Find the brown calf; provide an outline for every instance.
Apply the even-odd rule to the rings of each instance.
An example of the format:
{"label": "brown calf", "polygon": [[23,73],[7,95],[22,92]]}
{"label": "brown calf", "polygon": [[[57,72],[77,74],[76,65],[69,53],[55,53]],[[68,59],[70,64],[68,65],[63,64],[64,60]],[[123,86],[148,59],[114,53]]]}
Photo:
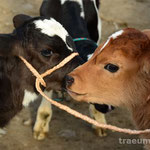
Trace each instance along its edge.
{"label": "brown calf", "polygon": [[[109,37],[107,41],[99,46],[93,56],[88,62],[83,65],[79,67],[69,74],[70,78],[70,81],[68,80],[66,81],[67,85],[68,93],[75,99],[79,101],[85,101],[87,102],[103,104],[103,103],[116,106],[126,106],[131,111],[134,120],[138,129],[145,129],[150,128],[150,97],[149,99],[150,91],[150,31],[148,30],[141,32],[134,29],[128,28],[115,33]],[[150,135],[144,135],[143,138],[150,138]],[[150,145],[147,145],[147,148],[150,149]],[[72,81],[72,84],[67,84],[71,81]]]}

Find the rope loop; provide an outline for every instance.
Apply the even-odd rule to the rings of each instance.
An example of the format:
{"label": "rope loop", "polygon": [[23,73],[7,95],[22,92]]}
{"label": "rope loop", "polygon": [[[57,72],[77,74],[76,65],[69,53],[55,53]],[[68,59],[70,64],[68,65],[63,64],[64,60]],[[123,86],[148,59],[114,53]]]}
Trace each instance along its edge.
{"label": "rope loop", "polygon": [[46,86],[46,84],[42,77],[44,77],[49,75],[56,70],[62,67],[72,59],[79,54],[77,53],[72,53],[71,55],[67,57],[61,62],[57,65],[53,67],[54,68],[48,70],[42,74],[40,75],[34,67],[21,56],[19,56],[22,61],[24,62],[27,67],[33,74],[36,78],[36,80],[35,85],[38,92],[46,99],[54,105],[59,108],[69,113],[74,116],[83,120],[91,124],[101,128],[112,130],[118,132],[134,135],[145,134],[150,133],[150,129],[140,130],[134,130],[121,128],[114,126],[106,124],[103,124],[99,123],[93,119],[74,110],[69,107],[59,103],[60,102],[55,101],[51,99],[46,95],[45,95],[43,91],[41,90],[40,85],[41,83],[45,88]]}

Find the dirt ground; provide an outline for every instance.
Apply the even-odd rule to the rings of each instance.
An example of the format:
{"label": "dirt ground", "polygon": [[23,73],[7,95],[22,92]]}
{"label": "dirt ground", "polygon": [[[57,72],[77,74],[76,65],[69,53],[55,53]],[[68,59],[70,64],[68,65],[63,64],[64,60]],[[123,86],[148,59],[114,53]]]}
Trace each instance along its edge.
{"label": "dirt ground", "polygon": [[[36,141],[32,136],[32,126],[24,126],[22,122],[29,117],[30,109],[25,109],[19,114],[15,117],[7,127],[7,134],[0,138],[0,150],[106,150],[130,150],[134,149],[137,150],[141,150],[143,146],[134,144],[119,144],[119,138],[126,139],[130,139],[139,138],[136,136],[132,136],[124,134],[108,131],[108,136],[102,138],[95,135],[93,130],[90,125],[83,121],[78,119],[63,111],[53,107],[53,116],[51,121],[49,134],[46,140],[42,141]],[[104,40],[112,33],[117,30],[127,27],[133,27],[139,29],[144,29],[150,27],[150,0],[101,0],[101,9],[100,13],[102,20],[103,27],[102,28],[102,40]],[[39,8],[42,0],[0,0],[0,33],[6,33],[11,32],[13,28],[12,21],[13,16],[19,13],[23,13],[35,16],[39,15]],[[116,109],[110,113],[106,116],[109,123],[120,127],[131,128],[133,129],[134,127],[129,114],[126,110],[120,109]],[[65,102],[62,102],[77,110],[85,114],[88,114],[88,105],[84,103],[78,103],[73,101]],[[35,116],[36,112],[36,106],[39,104],[35,104],[31,109],[32,115]]]}

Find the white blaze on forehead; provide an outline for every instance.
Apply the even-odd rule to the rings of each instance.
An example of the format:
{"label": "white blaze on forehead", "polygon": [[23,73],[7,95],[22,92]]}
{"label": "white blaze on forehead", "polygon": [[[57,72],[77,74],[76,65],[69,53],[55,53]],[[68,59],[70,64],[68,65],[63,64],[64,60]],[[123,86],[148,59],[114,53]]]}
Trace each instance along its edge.
{"label": "white blaze on forehead", "polygon": [[41,29],[41,32],[51,37],[55,36],[56,35],[63,39],[63,41],[66,41],[66,36],[67,38],[68,34],[67,32],[61,24],[52,18],[48,19],[40,20],[35,20],[34,23],[37,29]]}
{"label": "white blaze on forehead", "polygon": [[[66,37],[69,36],[68,33],[62,25],[54,19],[52,18],[48,19],[40,20],[35,20],[34,23],[37,29],[41,29],[41,33],[43,33],[51,37],[55,36],[55,35],[59,36],[66,44]],[[66,45],[68,48],[69,49],[72,51],[74,51],[69,47],[68,47],[67,43]]]}
{"label": "white blaze on forehead", "polygon": [[81,11],[80,15],[82,15],[80,16],[84,18],[85,17],[83,5],[83,1],[81,0],[59,0],[61,1],[61,5],[62,5],[66,2],[68,1],[72,2],[70,1],[75,2],[76,2],[80,5]]}
{"label": "white blaze on forehead", "polygon": [[109,43],[110,39],[116,39],[118,36],[123,35],[121,34],[125,31],[121,30],[119,31],[118,31],[114,33],[110,36],[109,35],[108,39],[100,50],[99,53],[105,48],[108,43]]}
{"label": "white blaze on forehead", "polygon": [[121,30],[119,31],[118,31],[114,33],[109,37],[115,39],[119,36],[123,34],[122,33],[125,31]]}

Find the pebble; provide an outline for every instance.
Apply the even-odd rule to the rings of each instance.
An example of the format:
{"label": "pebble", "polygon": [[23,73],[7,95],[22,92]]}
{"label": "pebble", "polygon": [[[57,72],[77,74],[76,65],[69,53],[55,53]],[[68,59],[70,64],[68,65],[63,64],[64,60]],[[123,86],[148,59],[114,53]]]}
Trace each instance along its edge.
{"label": "pebble", "polygon": [[61,130],[58,134],[62,137],[69,138],[76,137],[76,132],[70,129],[63,129],[65,130]]}

